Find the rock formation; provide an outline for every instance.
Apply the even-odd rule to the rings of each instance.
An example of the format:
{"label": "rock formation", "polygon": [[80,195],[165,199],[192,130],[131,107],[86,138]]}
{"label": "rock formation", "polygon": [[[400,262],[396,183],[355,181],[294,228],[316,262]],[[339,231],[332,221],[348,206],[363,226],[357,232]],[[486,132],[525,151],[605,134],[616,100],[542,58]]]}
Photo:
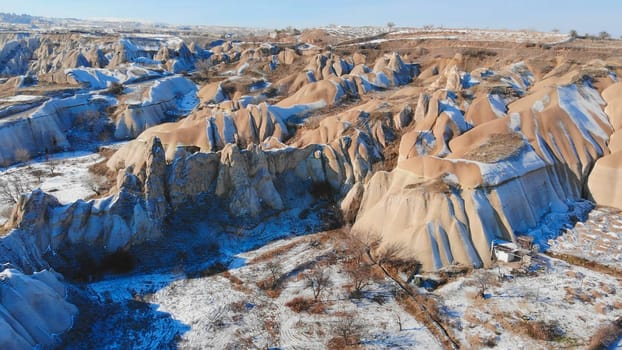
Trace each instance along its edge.
{"label": "rock formation", "polygon": [[65,287],[59,279],[60,276],[56,273],[46,270],[29,275],[25,275],[17,270],[7,268],[0,272],[0,346],[4,349],[21,349],[36,348],[41,346],[50,347],[57,343],[56,335],[61,333],[72,327],[74,319],[78,312],[76,307],[64,300],[66,292]]}

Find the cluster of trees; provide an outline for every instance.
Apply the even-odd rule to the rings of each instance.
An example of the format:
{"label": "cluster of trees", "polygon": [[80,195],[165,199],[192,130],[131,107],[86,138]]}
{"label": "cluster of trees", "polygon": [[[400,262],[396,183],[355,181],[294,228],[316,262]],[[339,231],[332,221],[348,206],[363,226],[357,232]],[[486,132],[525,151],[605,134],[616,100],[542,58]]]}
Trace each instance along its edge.
{"label": "cluster of trees", "polygon": [[596,40],[608,40],[612,39],[612,38],[611,34],[606,31],[601,31],[598,35],[594,35],[587,33],[583,35],[579,35],[577,31],[573,29],[574,30],[570,30],[569,35],[573,38],[589,39]]}

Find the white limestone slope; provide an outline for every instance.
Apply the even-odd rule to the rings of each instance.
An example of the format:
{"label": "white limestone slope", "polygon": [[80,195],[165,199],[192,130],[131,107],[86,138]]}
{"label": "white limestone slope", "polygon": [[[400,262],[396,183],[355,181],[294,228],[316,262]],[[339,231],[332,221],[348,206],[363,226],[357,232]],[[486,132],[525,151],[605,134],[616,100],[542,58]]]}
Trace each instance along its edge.
{"label": "white limestone slope", "polygon": [[134,138],[148,128],[173,118],[188,114],[198,103],[196,84],[185,78],[178,75],[154,81],[133,85],[130,92],[125,96],[121,97],[120,106],[114,116],[116,129],[114,135],[118,139]]}
{"label": "white limestone slope", "polygon": [[[551,225],[561,226],[572,215],[580,215],[585,208],[581,203],[583,185],[594,161],[606,153],[605,145],[612,131],[602,107],[604,103],[597,91],[586,84],[573,84],[544,88],[510,106],[509,116],[493,119],[446,141],[451,153],[437,155],[400,156],[398,168],[390,173],[379,172],[366,184],[363,194],[356,200],[351,194],[342,209],[351,212],[350,203],[361,203],[353,228],[355,232],[382,237],[384,244],[400,244],[404,249],[404,254],[422,261],[424,269],[433,270],[455,263],[484,267],[490,263],[490,242],[495,239],[514,241],[517,234],[533,234],[539,242],[545,243],[555,229],[546,228],[548,218],[557,215],[559,221]],[[402,137],[402,143],[415,139]],[[401,146],[400,150],[412,150]],[[535,109],[534,103],[541,104]]]}
{"label": "white limestone slope", "polygon": [[41,154],[56,152],[68,149],[71,145],[67,137],[67,131],[76,125],[79,119],[87,115],[101,115],[103,110],[116,103],[115,99],[105,96],[87,93],[83,93],[67,98],[54,98],[49,100],[37,107],[0,119],[0,163],[11,164],[18,160],[28,159]]}
{"label": "white limestone slope", "polygon": [[15,269],[4,269],[0,274],[0,348],[8,350],[27,349],[37,348],[43,346],[49,347],[55,344],[55,335],[62,333],[72,327],[74,318],[79,311],[76,307],[65,300],[65,287],[60,281],[61,276],[54,272],[45,270],[30,275],[26,275]]}

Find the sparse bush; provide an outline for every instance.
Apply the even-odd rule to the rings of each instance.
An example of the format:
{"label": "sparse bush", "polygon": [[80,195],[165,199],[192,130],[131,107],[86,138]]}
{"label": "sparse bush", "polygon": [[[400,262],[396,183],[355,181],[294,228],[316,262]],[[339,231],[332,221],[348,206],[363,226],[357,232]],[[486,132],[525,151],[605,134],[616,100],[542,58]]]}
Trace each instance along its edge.
{"label": "sparse bush", "polygon": [[124,92],[124,88],[123,84],[116,82],[112,82],[108,87],[107,91],[105,92],[108,94],[117,96],[123,94]]}
{"label": "sparse bush", "polygon": [[487,57],[492,57],[497,56],[497,52],[487,49],[480,49],[470,48],[468,49],[467,49],[462,52],[463,56],[466,56],[476,58],[483,59]]}
{"label": "sparse bush", "polygon": [[376,255],[377,262],[381,265],[397,260],[403,251],[404,249],[404,245],[396,242],[392,243],[386,244],[382,247],[377,250]]}
{"label": "sparse bush", "polygon": [[4,179],[0,179],[0,200],[13,204],[17,204],[22,194],[32,190],[24,179],[13,174],[9,175],[3,175]]}
{"label": "sparse bush", "polygon": [[547,322],[543,321],[529,321],[521,320],[518,326],[519,330],[530,337],[537,340],[549,341],[553,341],[557,339],[563,335],[563,332],[556,321]]}
{"label": "sparse bush", "polygon": [[358,344],[363,333],[364,329],[363,325],[359,323],[357,315],[351,314],[344,314],[336,323],[333,328],[333,334],[342,340],[341,344],[345,345],[346,347],[351,345]]}
{"label": "sparse bush", "polygon": [[236,86],[233,84],[222,83],[221,86],[221,88],[223,95],[227,96],[228,99],[232,99],[234,97],[233,96],[237,90]]}
{"label": "sparse bush", "polygon": [[590,342],[587,347],[588,350],[600,350],[609,349],[616,341],[622,334],[622,316],[610,324],[604,326],[599,329],[591,338]]}
{"label": "sparse bush", "polygon": [[601,31],[598,36],[599,39],[602,40],[607,40],[611,39],[611,35],[607,32],[605,31]]}
{"label": "sparse bush", "polygon": [[220,262],[218,262],[213,265],[199,272],[199,277],[207,277],[215,275],[223,272],[227,270],[228,268],[229,267]]}
{"label": "sparse bush", "polygon": [[274,260],[267,263],[266,266],[270,273],[271,285],[271,289],[273,289],[276,287],[280,277],[281,277],[282,272],[282,268],[280,263]]}
{"label": "sparse bush", "polygon": [[286,303],[285,306],[289,307],[293,312],[299,313],[304,311],[308,311],[314,303],[313,299],[302,297],[296,297]]}
{"label": "sparse bush", "polygon": [[43,174],[44,176],[46,172],[41,169],[32,169],[31,167],[30,172],[30,174],[36,178],[38,183],[40,184],[42,182]]}
{"label": "sparse bush", "polygon": [[315,269],[309,272],[305,276],[306,286],[312,290],[313,294],[314,301],[316,302],[320,299],[321,295],[327,288],[331,286],[331,282],[330,277],[324,267],[319,266]]}

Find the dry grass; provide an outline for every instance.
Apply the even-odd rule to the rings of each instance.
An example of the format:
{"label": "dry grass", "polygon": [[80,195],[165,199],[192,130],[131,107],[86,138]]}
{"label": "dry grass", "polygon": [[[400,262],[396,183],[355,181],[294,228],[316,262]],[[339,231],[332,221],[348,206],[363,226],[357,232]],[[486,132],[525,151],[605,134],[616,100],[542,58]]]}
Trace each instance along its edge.
{"label": "dry grass", "polygon": [[497,52],[494,51],[489,49],[483,49],[467,48],[469,49],[465,49],[462,53],[464,56],[477,58],[482,59],[486,58],[487,57],[492,57],[497,56]]}
{"label": "dry grass", "polygon": [[509,134],[493,134],[488,138],[487,142],[475,148],[464,154],[462,158],[485,163],[495,163],[513,156],[517,155],[524,144],[522,137],[518,134],[513,133]]}
{"label": "dry grass", "polygon": [[528,321],[522,320],[515,325],[514,331],[524,334],[532,338],[537,340],[548,341],[554,341],[560,338],[563,334],[563,332],[560,328],[556,321],[545,322],[541,320],[539,321]]}
{"label": "dry grass", "polygon": [[587,347],[588,350],[596,350],[607,349],[611,347],[620,336],[622,336],[622,317],[616,320],[610,324],[604,326],[599,329],[591,338],[591,340]]}
{"label": "dry grass", "polygon": [[613,267],[605,265],[580,257],[568,254],[548,252],[544,253],[551,257],[562,260],[566,261],[570,264],[587,268],[591,270],[607,274],[618,278],[622,278],[622,270],[617,269]]}
{"label": "dry grass", "polygon": [[346,344],[346,341],[341,337],[337,336],[332,338],[328,341],[327,348],[329,350],[335,350],[348,349],[353,350],[362,349],[363,347],[359,344],[358,343],[359,341],[355,339],[350,339],[348,340],[348,344]]}
{"label": "dry grass", "polygon": [[261,254],[255,257],[249,261],[249,264],[254,264],[266,262],[270,260],[273,260],[291,250],[295,247],[309,242],[316,241],[323,244],[324,243],[331,239],[332,236],[335,235],[338,230],[331,230],[299,239]]}
{"label": "dry grass", "polygon": [[423,182],[408,184],[404,189],[412,189],[427,193],[439,193],[448,194],[452,193],[452,189],[451,185],[445,182],[442,178],[438,178]]}
{"label": "dry grass", "polygon": [[99,149],[99,154],[104,158],[101,162],[96,163],[89,167],[89,173],[95,178],[100,178],[104,180],[97,184],[98,186],[95,197],[106,195],[110,190],[116,186],[117,178],[117,172],[109,168],[106,164],[110,158],[116,151],[116,150],[103,147]]}
{"label": "dry grass", "polygon": [[305,311],[309,311],[315,302],[312,298],[299,297],[295,297],[286,303],[285,306],[289,307],[293,312],[300,313]]}
{"label": "dry grass", "polygon": [[268,278],[261,280],[256,283],[257,287],[264,291],[270,298],[274,299],[279,297],[282,291],[282,281],[278,278],[275,282],[270,276]]}
{"label": "dry grass", "polygon": [[485,336],[478,334],[472,334],[467,337],[468,343],[474,348],[492,348],[497,345],[498,337],[494,335]]}
{"label": "dry grass", "polygon": [[229,271],[225,271],[219,274],[230,282],[232,287],[234,290],[242,292],[246,294],[251,294],[252,290],[248,287],[246,285],[243,280],[242,280],[236,276],[231,274]]}

